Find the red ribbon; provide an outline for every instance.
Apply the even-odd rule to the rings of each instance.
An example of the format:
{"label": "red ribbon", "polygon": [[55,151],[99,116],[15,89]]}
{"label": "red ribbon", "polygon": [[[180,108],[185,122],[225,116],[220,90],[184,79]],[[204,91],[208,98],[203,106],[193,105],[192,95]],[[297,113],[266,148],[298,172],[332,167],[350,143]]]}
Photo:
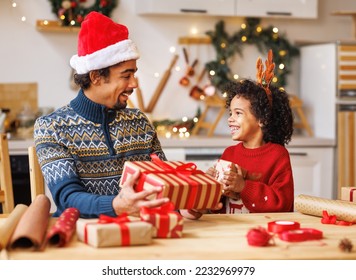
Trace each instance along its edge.
{"label": "red ribbon", "polygon": [[87,226],[90,224],[101,224],[116,223],[119,227],[121,232],[122,246],[126,246],[130,245],[130,234],[129,229],[126,223],[131,221],[128,217],[127,213],[124,213],[119,216],[115,217],[111,217],[103,214],[99,215],[99,219],[97,223],[89,223],[85,224],[84,233],[84,241],[87,245],[88,239]]}
{"label": "red ribbon", "polygon": [[273,221],[268,223],[268,230],[269,232],[278,233],[289,230],[295,230],[300,228],[300,224],[298,222],[286,221]]}
{"label": "red ribbon", "polygon": [[294,230],[290,230],[279,233],[279,238],[282,240],[290,242],[300,242],[310,240],[318,240],[323,238],[323,232],[312,228],[299,228],[301,229]]}
{"label": "red ribbon", "polygon": [[336,215],[329,215],[327,211],[325,210],[323,210],[323,216],[321,220],[321,223],[326,224],[332,224],[344,226],[349,226],[355,224],[352,222],[342,221],[338,221]]}
{"label": "red ribbon", "polygon": [[[168,237],[170,232],[170,215],[175,214],[179,216],[179,214],[173,211],[175,207],[173,203],[172,202],[168,202],[160,207],[150,208],[145,207],[141,207],[140,211],[141,219],[144,221],[152,223],[157,229],[157,237]],[[159,225],[157,225],[156,217],[159,216]],[[179,237],[175,234],[172,234],[172,237]],[[148,218],[144,217],[144,216],[148,215]]]}
{"label": "red ribbon", "polygon": [[151,154],[152,162],[154,163],[163,169],[163,171],[158,170],[152,171],[146,171],[142,172],[138,183],[136,189],[138,191],[142,191],[144,183],[146,180],[147,175],[152,174],[173,174],[181,178],[188,183],[191,188],[190,191],[190,198],[187,203],[186,208],[189,209],[194,208],[195,204],[198,194],[198,188],[200,184],[188,177],[191,175],[202,174],[206,174],[202,171],[197,169],[196,165],[193,163],[188,163],[175,167],[173,167],[161,160],[159,158],[156,154]]}

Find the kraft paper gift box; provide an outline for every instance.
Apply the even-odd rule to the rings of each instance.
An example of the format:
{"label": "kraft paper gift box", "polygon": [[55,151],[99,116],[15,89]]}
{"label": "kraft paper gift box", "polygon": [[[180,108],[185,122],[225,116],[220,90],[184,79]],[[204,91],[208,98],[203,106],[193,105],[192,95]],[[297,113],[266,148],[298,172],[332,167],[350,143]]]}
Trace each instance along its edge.
{"label": "kraft paper gift box", "polygon": [[141,191],[145,189],[150,189],[159,186],[163,188],[161,193],[152,195],[149,199],[168,197],[175,207],[175,209],[207,209],[216,208],[221,196],[222,188],[222,184],[202,171],[196,169],[195,163],[184,163],[180,161],[162,161],[155,155],[151,155],[153,161],[126,161],[124,165],[122,176],[120,184],[122,186],[137,170],[141,171],[139,181],[135,187],[135,191]]}
{"label": "kraft paper gift box", "polygon": [[140,219],[132,221],[123,220],[121,216],[115,218],[103,215],[102,215],[97,219],[78,219],[76,228],[77,230],[77,235],[79,240],[94,247],[112,247],[121,246],[140,245],[144,245],[152,243],[152,225],[146,222],[140,221]]}
{"label": "kraft paper gift box", "polygon": [[356,187],[341,187],[341,200],[343,200],[356,203]]}
{"label": "kraft paper gift box", "polygon": [[[235,166],[232,162],[220,159],[218,159],[215,165],[215,170],[217,171],[216,176],[216,180],[220,182],[223,178],[224,174],[225,171],[229,171],[232,170],[236,172],[236,168]],[[223,191],[223,195],[231,198],[235,200],[236,200],[240,198],[239,194],[234,192],[228,191]]]}
{"label": "kraft paper gift box", "polygon": [[153,225],[153,237],[160,238],[178,238],[182,237],[183,231],[183,217],[177,212],[173,211],[175,206],[170,202],[160,207],[152,208],[141,207],[140,212],[140,216],[142,220],[147,222]]}

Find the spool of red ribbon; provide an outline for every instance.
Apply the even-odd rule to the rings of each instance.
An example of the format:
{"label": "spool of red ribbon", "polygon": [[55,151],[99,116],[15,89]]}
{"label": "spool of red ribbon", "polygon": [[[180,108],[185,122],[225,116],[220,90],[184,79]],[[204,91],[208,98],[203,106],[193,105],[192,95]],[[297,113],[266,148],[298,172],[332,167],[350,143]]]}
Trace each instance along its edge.
{"label": "spool of red ribbon", "polygon": [[296,230],[300,228],[300,224],[298,222],[290,221],[278,220],[280,221],[273,221],[268,223],[268,231],[271,232],[276,233],[280,233],[286,231],[292,230]]}
{"label": "spool of red ribbon", "polygon": [[290,242],[298,242],[310,240],[318,240],[323,238],[323,232],[312,228],[299,228],[301,229],[287,231],[281,232],[278,237],[282,240]]}

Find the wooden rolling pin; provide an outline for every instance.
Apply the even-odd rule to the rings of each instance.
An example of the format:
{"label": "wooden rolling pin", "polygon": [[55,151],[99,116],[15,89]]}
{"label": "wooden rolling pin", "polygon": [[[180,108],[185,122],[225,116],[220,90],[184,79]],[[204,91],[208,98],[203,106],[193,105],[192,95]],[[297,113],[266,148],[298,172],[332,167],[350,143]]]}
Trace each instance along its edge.
{"label": "wooden rolling pin", "polygon": [[155,107],[158,100],[171,74],[171,70],[172,70],[178,58],[178,55],[174,55],[174,56],[169,66],[169,67],[165,72],[153,95],[145,112],[150,113],[152,112]]}

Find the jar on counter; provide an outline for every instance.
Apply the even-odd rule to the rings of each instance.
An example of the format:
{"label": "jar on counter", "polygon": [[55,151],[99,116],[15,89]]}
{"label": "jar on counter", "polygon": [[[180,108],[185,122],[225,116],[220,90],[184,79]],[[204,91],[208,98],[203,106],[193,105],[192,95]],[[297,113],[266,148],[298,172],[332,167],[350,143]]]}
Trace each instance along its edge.
{"label": "jar on counter", "polygon": [[29,105],[24,105],[23,109],[17,116],[17,127],[16,131],[17,137],[28,139],[29,138],[33,138],[34,128],[34,123],[36,119],[36,113],[34,112],[33,111]]}

